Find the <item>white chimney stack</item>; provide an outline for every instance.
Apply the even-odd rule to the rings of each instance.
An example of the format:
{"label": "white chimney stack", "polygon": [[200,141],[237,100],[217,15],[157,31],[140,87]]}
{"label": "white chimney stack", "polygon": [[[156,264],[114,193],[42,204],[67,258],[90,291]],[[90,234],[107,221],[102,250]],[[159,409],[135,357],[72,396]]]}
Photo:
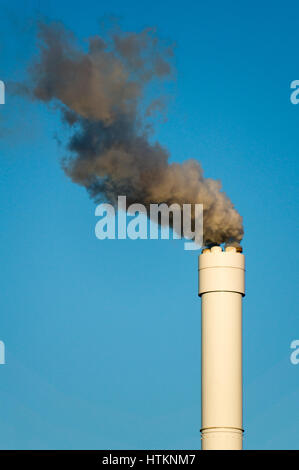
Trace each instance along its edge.
{"label": "white chimney stack", "polygon": [[210,249],[205,249],[199,257],[199,293],[202,303],[202,429],[202,450],[219,450],[224,449],[241,450],[243,438],[242,417],[242,298],[245,294],[245,266],[244,255],[234,247],[227,247],[224,252],[220,246],[215,246]]}

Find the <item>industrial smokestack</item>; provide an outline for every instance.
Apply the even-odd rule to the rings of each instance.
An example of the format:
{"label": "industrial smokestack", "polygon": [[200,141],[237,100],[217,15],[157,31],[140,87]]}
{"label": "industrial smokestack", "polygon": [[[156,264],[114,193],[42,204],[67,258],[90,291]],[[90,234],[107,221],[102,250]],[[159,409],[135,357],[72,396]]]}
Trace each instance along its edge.
{"label": "industrial smokestack", "polygon": [[201,429],[203,450],[241,450],[243,438],[242,417],[242,298],[245,294],[245,264],[244,255],[234,247],[230,246],[223,251],[220,246],[215,246],[210,249],[205,249],[199,257],[199,294],[202,304],[202,424]]}

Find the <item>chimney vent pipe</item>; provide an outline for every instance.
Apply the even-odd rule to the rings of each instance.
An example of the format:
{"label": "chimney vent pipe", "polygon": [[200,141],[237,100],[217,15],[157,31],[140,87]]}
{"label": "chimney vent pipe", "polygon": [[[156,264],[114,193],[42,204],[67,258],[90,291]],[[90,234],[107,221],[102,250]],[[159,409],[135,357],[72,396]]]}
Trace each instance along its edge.
{"label": "chimney vent pipe", "polygon": [[202,304],[202,429],[202,450],[242,449],[243,434],[242,421],[242,298],[245,294],[245,266],[244,255],[234,247],[228,247],[223,251],[220,246],[213,246],[210,250],[206,249],[199,257],[199,294]]}

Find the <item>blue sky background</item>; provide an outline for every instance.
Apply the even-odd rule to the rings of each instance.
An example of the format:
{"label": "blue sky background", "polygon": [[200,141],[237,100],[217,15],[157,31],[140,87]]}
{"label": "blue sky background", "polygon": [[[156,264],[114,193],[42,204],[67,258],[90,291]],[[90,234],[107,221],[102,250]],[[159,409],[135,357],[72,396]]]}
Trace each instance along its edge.
{"label": "blue sky background", "polygon": [[[184,252],[183,241],[141,241],[121,240],[99,241],[94,234],[94,204],[83,189],[71,183],[62,172],[58,160],[63,153],[53,136],[61,131],[59,116],[42,105],[7,95],[5,105],[0,107],[0,192],[1,202],[0,225],[0,338],[6,345],[6,365],[0,366],[0,447],[4,449],[100,448],[105,449],[195,449],[200,448],[200,301],[197,296],[197,252]],[[0,0],[0,80],[22,80],[28,62],[35,53],[35,19],[37,15],[61,21],[82,39],[97,33],[100,18],[108,14],[119,15],[124,30],[139,30],[147,26],[157,26],[159,36],[176,42],[177,75],[167,122],[157,125],[155,137],[170,150],[172,162],[194,157],[201,161],[206,176],[221,179],[225,190],[243,216],[246,233],[243,244],[247,265],[247,295],[244,301],[244,411],[245,447],[249,449],[299,449],[299,367],[290,363],[290,342],[299,338],[298,296],[298,150],[299,106],[290,104],[290,82],[299,78],[298,42],[299,38],[299,2],[217,1],[213,2],[137,0],[100,2],[34,1],[11,2]]]}

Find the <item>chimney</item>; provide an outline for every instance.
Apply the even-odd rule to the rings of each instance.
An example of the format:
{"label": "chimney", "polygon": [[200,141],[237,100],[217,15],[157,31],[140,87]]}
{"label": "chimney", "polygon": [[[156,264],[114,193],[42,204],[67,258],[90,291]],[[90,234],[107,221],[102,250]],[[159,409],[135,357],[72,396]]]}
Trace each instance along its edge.
{"label": "chimney", "polygon": [[242,417],[242,298],[245,294],[245,264],[244,255],[234,247],[228,247],[223,251],[220,246],[215,246],[210,249],[205,249],[199,257],[199,296],[201,296],[202,314],[202,424],[201,428],[202,450],[241,450],[243,438]]}

